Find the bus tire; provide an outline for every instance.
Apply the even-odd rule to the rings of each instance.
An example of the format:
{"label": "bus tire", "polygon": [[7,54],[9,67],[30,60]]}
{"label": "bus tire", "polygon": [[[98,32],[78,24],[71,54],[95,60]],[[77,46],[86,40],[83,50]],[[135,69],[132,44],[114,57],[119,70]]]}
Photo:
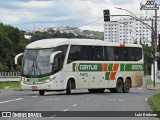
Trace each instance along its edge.
{"label": "bus tire", "polygon": [[71,80],[68,80],[66,89],[66,93],[67,95],[71,95]]}
{"label": "bus tire", "polygon": [[39,95],[44,95],[45,93],[45,91],[43,90],[39,90]]}
{"label": "bus tire", "polygon": [[116,88],[115,89],[116,93],[121,93],[123,88],[123,81],[121,79],[117,79]]}
{"label": "bus tire", "polygon": [[123,87],[122,91],[125,93],[128,93],[130,91],[131,85],[131,81],[128,79],[126,79],[126,80]]}

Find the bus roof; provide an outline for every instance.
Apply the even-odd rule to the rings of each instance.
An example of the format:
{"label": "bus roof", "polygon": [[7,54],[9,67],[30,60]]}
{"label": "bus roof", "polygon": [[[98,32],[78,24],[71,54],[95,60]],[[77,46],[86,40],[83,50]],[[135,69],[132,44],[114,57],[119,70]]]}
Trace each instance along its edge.
{"label": "bus roof", "polygon": [[62,45],[70,45],[68,44],[77,45],[92,45],[96,46],[94,45],[99,46],[114,46],[129,47],[142,47],[141,45],[135,44],[123,44],[112,42],[108,42],[96,39],[75,39],[59,38],[54,38],[50,39],[44,39],[33,42],[26,46],[26,49],[36,49],[47,48],[51,48],[56,47]]}

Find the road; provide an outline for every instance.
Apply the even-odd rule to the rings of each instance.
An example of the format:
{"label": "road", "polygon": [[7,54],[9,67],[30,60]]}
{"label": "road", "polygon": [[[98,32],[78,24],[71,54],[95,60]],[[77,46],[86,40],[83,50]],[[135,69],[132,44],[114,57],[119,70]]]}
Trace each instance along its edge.
{"label": "road", "polygon": [[[146,87],[140,87],[138,88],[132,88],[130,92],[131,93],[111,93],[107,90],[103,93],[98,93],[92,94],[90,93],[86,90],[74,90],[72,95],[65,95],[65,92],[49,92],[44,95],[46,96],[39,96],[37,91],[22,91],[8,92],[0,93],[0,111],[151,111],[151,109],[147,102],[147,101],[149,97],[150,96],[156,92],[153,90],[148,90],[144,88]],[[70,120],[74,119],[79,120],[83,119],[86,120],[98,120],[96,119],[103,120],[135,120],[158,120],[158,118],[148,117],[135,117],[137,118],[131,117],[132,118],[124,117],[126,118],[118,117],[86,117],[56,117],[52,116],[52,117],[45,118],[45,119],[50,120],[52,119],[61,120]],[[21,120],[22,118],[0,118],[0,120]],[[39,120],[45,120],[42,118],[33,118]],[[25,120],[31,120],[31,118],[23,118]]]}

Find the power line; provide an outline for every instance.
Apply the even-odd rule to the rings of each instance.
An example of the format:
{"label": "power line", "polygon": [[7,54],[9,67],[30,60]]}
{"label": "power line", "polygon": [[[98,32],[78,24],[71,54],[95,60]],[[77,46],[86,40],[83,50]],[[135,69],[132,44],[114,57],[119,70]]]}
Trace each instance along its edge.
{"label": "power line", "polygon": [[98,19],[96,20],[83,25],[77,27],[83,27],[96,22],[102,19],[101,17],[100,19]]}

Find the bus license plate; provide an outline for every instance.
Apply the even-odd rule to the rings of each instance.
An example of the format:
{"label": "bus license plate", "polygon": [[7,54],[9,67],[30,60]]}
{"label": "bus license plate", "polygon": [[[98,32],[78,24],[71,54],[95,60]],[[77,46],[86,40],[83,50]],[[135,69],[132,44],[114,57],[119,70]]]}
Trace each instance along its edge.
{"label": "bus license plate", "polygon": [[34,90],[37,89],[37,86],[32,86],[33,91]]}

